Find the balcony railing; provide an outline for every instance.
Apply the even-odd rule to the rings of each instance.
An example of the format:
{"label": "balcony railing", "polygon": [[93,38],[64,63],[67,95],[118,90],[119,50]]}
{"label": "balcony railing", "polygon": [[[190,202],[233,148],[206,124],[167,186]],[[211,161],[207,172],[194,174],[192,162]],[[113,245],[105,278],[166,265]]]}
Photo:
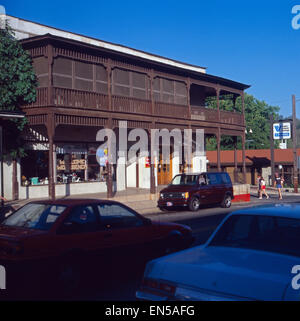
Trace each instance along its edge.
{"label": "balcony railing", "polygon": [[[193,120],[197,120],[213,122],[219,122],[218,116],[217,109],[213,109],[204,107],[196,106],[192,106],[191,109],[191,119]],[[220,110],[220,122],[222,123],[234,125],[242,125],[244,121],[244,117],[242,113]]]}
{"label": "balcony railing", "polygon": [[[152,113],[152,105],[150,100],[136,99],[136,98],[116,96],[112,95],[112,111],[114,112],[145,115],[146,116],[165,117],[189,120],[187,119],[216,123],[220,122],[225,124],[234,125],[240,125],[244,124],[244,115],[238,112],[232,112],[220,110],[220,120],[219,120],[217,110],[208,108],[201,106],[191,106],[191,117],[189,117],[189,111],[188,106],[167,103],[155,102],[154,107],[154,116]],[[51,99],[49,99],[49,92],[47,87],[37,89],[37,98],[35,103],[22,106],[25,109],[37,107],[44,107],[48,106],[89,109],[108,111],[109,109],[109,100],[108,95],[97,93],[64,88],[53,87],[51,91]]]}
{"label": "balcony railing", "polygon": [[222,123],[224,123],[234,125],[243,125],[244,123],[244,117],[242,113],[238,112],[232,112],[228,111],[220,110],[220,119]]}
{"label": "balcony railing", "polygon": [[47,106],[49,105],[48,100],[48,87],[40,87],[42,88],[37,88],[37,92],[36,101],[33,103],[25,105],[22,106],[23,109],[38,107],[42,107]]}
{"label": "balcony railing", "polygon": [[191,107],[191,119],[194,120],[206,121],[213,122],[218,122],[218,114],[216,109],[212,109],[204,107],[192,106]]}
{"label": "balcony railing", "polygon": [[138,114],[147,115],[151,114],[151,101],[144,100],[140,99],[136,99],[127,97],[116,96],[112,96],[112,107],[113,111],[117,112],[130,113]]}
{"label": "balcony railing", "polygon": [[91,92],[82,91],[78,90],[68,89],[53,87],[53,98],[55,106],[66,107],[95,109],[106,110],[108,109],[108,96],[103,94]]}
{"label": "balcony railing", "polygon": [[179,105],[173,104],[156,102],[155,105],[155,115],[160,116],[172,117],[173,118],[188,119],[189,117],[188,106]]}

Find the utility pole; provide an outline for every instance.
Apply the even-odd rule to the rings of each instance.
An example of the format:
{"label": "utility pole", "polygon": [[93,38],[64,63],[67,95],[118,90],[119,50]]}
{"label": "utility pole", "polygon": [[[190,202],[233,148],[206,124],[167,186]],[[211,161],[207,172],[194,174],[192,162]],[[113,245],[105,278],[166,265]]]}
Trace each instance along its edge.
{"label": "utility pole", "polygon": [[297,142],[296,123],[296,102],[295,95],[292,95],[293,113],[292,134],[293,132],[293,146],[294,164],[293,169],[294,179],[293,177],[294,191],[296,193],[298,193],[298,177],[297,158]]}
{"label": "utility pole", "polygon": [[274,184],[275,171],[274,154],[274,144],[273,129],[273,125],[274,121],[273,114],[271,114],[270,117],[270,143],[271,161],[271,181],[272,187]]}

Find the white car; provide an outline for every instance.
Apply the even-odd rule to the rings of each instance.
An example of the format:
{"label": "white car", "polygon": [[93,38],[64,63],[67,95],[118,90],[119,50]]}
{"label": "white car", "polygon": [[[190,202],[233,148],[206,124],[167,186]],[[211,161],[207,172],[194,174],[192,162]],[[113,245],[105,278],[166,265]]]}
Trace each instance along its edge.
{"label": "white car", "polygon": [[140,288],[136,293],[136,297],[141,300],[210,300],[214,301],[239,300],[300,300],[300,204],[282,204],[251,208],[233,212],[227,216],[205,244],[150,261],[146,267],[142,284]]}

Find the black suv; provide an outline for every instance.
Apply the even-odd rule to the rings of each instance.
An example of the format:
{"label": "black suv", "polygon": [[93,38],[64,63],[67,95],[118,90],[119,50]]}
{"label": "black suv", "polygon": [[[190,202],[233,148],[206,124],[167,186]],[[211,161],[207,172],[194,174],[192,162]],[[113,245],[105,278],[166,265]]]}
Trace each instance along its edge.
{"label": "black suv", "polygon": [[231,206],[231,201],[233,198],[233,189],[230,177],[227,172],[205,172],[203,173],[180,174],[175,176],[170,184],[160,192],[160,197],[158,201],[158,207],[162,210],[168,210],[180,206],[188,207],[192,211],[197,211],[201,205],[208,204],[219,204],[223,207],[228,208]]}

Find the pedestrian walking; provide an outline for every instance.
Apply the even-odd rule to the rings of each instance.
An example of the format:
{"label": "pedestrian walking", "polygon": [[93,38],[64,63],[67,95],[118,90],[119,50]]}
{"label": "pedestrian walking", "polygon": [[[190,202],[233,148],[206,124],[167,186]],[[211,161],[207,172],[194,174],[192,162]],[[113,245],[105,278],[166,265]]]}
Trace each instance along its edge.
{"label": "pedestrian walking", "polygon": [[257,191],[258,197],[260,197],[261,191],[261,174],[258,174],[257,179],[257,184],[258,190]]}
{"label": "pedestrian walking", "polygon": [[268,200],[269,198],[269,196],[266,191],[266,183],[263,177],[261,177],[260,184],[260,195],[259,199],[262,199],[262,194],[264,194]]}
{"label": "pedestrian walking", "polygon": [[282,189],[284,181],[284,179],[282,177],[281,178],[277,172],[275,174],[275,187],[276,187],[278,192],[278,196],[279,200],[282,200]]}

